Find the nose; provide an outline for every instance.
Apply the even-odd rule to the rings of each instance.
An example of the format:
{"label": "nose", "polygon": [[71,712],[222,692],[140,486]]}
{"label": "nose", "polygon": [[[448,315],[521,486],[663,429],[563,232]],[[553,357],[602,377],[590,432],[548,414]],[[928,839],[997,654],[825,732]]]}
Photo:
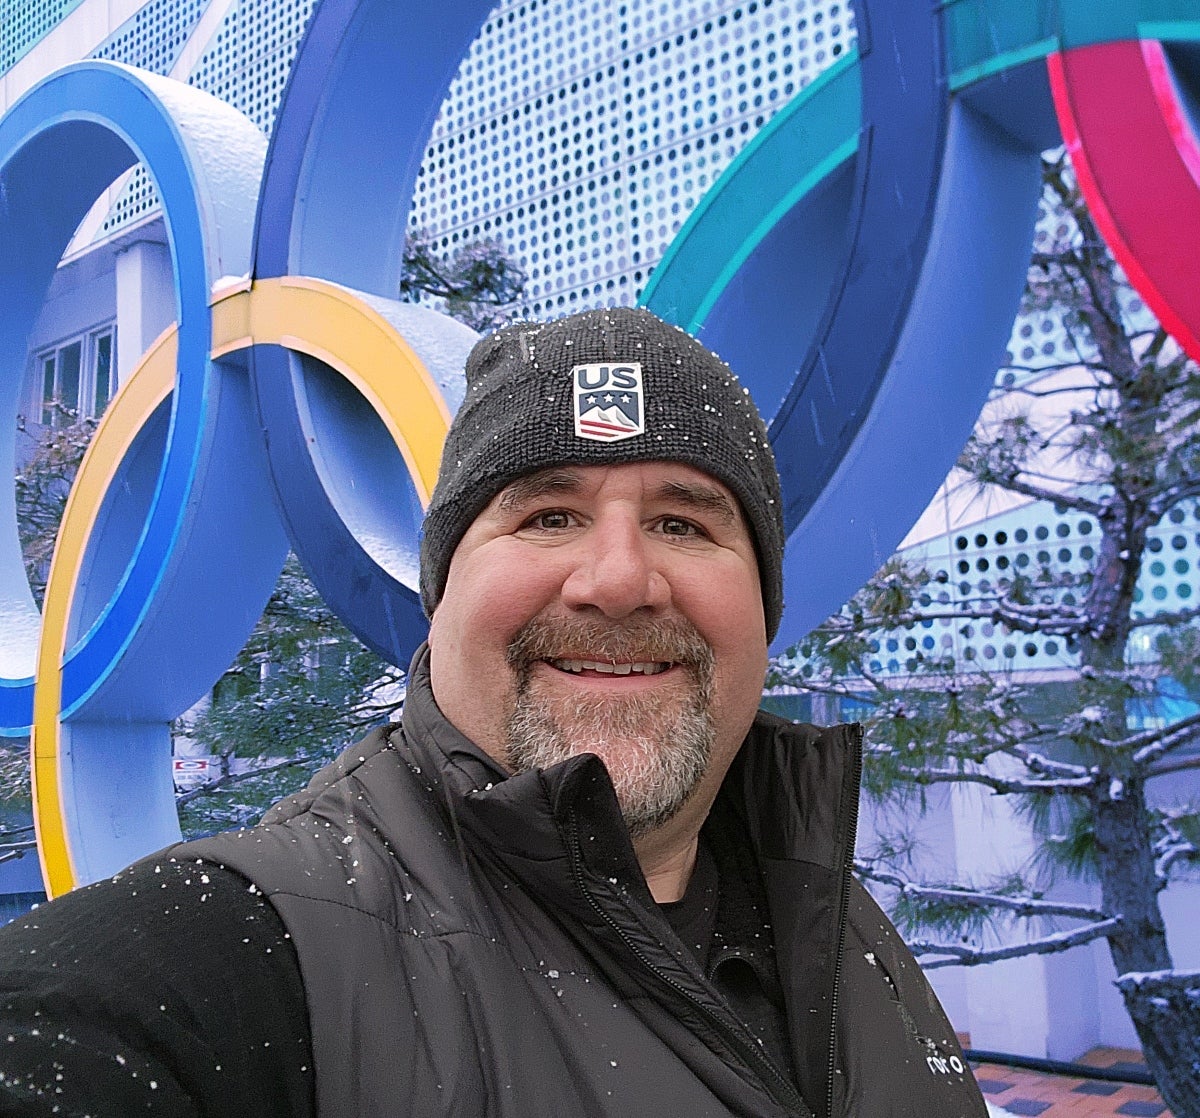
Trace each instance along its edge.
{"label": "nose", "polygon": [[563,583],[562,600],[568,608],[579,610],[596,609],[611,618],[623,618],[640,609],[658,609],[670,601],[669,583],[657,561],[655,546],[634,516],[619,516],[599,519],[578,542],[571,569]]}

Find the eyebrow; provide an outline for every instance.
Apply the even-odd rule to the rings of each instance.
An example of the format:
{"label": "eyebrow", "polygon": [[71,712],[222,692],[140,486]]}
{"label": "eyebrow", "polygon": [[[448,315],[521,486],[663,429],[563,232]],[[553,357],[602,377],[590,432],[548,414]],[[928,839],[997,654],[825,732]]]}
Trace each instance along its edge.
{"label": "eyebrow", "polygon": [[740,511],[723,491],[715,487],[698,483],[685,483],[674,481],[668,481],[659,486],[656,492],[658,498],[676,503],[699,513],[705,513],[716,516],[726,525],[732,526],[741,522]]}
{"label": "eyebrow", "polygon": [[[740,508],[722,489],[702,483],[667,481],[658,486],[652,495],[655,499],[673,503],[685,509],[716,516],[724,525],[732,526],[743,523]],[[499,496],[497,506],[501,511],[512,512],[545,497],[578,492],[582,487],[583,481],[579,472],[571,469],[551,468],[514,480]]]}
{"label": "eyebrow", "polygon": [[519,478],[508,485],[500,495],[498,505],[500,510],[510,512],[548,495],[578,492],[582,484],[581,477],[577,471],[561,469],[549,469]]}

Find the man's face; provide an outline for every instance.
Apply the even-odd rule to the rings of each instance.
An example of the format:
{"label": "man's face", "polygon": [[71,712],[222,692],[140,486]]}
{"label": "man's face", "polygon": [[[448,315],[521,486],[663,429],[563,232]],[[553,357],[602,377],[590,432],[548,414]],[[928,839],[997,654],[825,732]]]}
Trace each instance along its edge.
{"label": "man's face", "polygon": [[696,469],[675,462],[549,469],[520,479],[498,494],[467,531],[452,557],[444,596],[433,617],[430,635],[432,687],[441,711],[461,731],[513,772],[550,765],[579,753],[593,752],[606,762],[633,837],[652,831],[685,806],[701,820],[755,715],[766,670],[766,635],[755,550],[738,503],[724,485]]}

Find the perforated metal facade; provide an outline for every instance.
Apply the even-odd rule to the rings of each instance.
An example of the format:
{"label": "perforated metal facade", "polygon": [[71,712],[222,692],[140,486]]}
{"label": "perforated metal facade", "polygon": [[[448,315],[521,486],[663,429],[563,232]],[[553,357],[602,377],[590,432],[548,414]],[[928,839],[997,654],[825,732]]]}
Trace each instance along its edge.
{"label": "perforated metal facade", "polygon": [[32,49],[62,19],[85,0],[0,0],[0,72],[5,71]]}
{"label": "perforated metal facade", "polygon": [[[1074,512],[1056,513],[1051,505],[1040,503],[994,517],[910,551],[907,558],[923,563],[935,580],[921,604],[931,609],[988,602],[1018,574],[1033,576],[1044,567],[1062,575],[1081,576],[1094,568],[1100,531],[1093,517]],[[912,659],[918,651],[935,656],[952,656],[957,664],[993,671],[1007,670],[1053,672],[1074,666],[1073,649],[1061,636],[1007,632],[1000,624],[987,620],[948,620],[928,621],[902,632],[879,634],[877,656],[868,664],[872,671],[905,675],[915,669]],[[1149,534],[1148,556],[1135,591],[1135,616],[1142,618],[1195,605],[1196,563],[1200,550],[1200,505],[1178,506]],[[1069,586],[1042,592],[1047,600],[1069,607],[1082,604],[1085,588]],[[1152,632],[1136,635],[1133,658],[1153,659]]]}
{"label": "perforated metal facade", "polygon": [[[599,0],[526,0],[498,5],[464,60],[437,121],[416,186],[412,222],[445,250],[482,237],[499,237],[529,275],[524,313],[539,318],[588,306],[632,302],[688,213],[728,163],[778,107],[845,52],[854,41],[853,14],[845,0],[702,0],[615,4]],[[238,107],[269,134],[295,52],[315,0],[242,0],[233,6],[187,81]],[[154,0],[94,54],[166,73],[206,5],[205,0]],[[104,237],[146,217],[156,206],[152,185],[140,171],[132,179],[99,234]]]}
{"label": "perforated metal facade", "polygon": [[435,127],[417,186],[412,220],[446,248],[481,237],[500,237],[528,271],[527,314],[541,318],[590,306],[633,302],[684,219],[721,171],[777,108],[847,50],[854,41],[853,15],[845,2],[764,0],[736,3],[703,0],[613,4],[598,0],[527,0],[499,6],[465,60]]}

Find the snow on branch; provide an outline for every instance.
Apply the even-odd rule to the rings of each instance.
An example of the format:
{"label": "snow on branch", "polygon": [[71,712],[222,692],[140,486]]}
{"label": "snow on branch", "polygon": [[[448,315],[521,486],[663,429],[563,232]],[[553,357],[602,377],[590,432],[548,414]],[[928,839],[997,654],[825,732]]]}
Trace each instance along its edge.
{"label": "snow on branch", "polygon": [[1169,882],[1169,874],[1174,864],[1179,861],[1190,861],[1195,859],[1200,852],[1195,845],[1188,841],[1181,839],[1174,842],[1156,844],[1155,871],[1155,876],[1161,887],[1165,887]]}
{"label": "snow on branch", "polygon": [[1169,726],[1137,734],[1117,742],[1103,742],[1103,746],[1134,751],[1132,759],[1135,765],[1146,766],[1179,747],[1193,743],[1200,729],[1200,712],[1175,721]]}
{"label": "snow on branch", "polygon": [[0,863],[21,858],[29,851],[37,848],[36,840],[29,840],[23,842],[0,845]]}
{"label": "snow on branch", "polygon": [[1151,972],[1132,972],[1119,975],[1114,982],[1123,994],[1134,990],[1146,996],[1153,996],[1169,991],[1175,991],[1182,987],[1200,991],[1200,971],[1163,970]]}
{"label": "snow on branch", "polygon": [[1037,752],[1018,745],[1013,745],[1000,751],[1019,760],[1030,772],[1040,775],[1052,775],[1056,777],[1083,778],[1090,778],[1091,771],[1085,766],[1052,760]]}
{"label": "snow on branch", "polygon": [[908,896],[916,899],[949,902],[954,904],[992,909],[1000,908],[1022,917],[1049,916],[1062,916],[1099,922],[1108,919],[1103,911],[1087,906],[1046,900],[1025,896],[1009,896],[998,893],[952,887],[919,885],[889,871],[879,869],[866,863],[856,862],[856,872],[863,878],[896,888]]}
{"label": "snow on branch", "polygon": [[[908,945],[925,971],[948,966],[971,966],[1032,955],[1056,953],[1080,946],[1109,935],[1120,927],[1122,921],[1120,916],[1092,923],[1068,932],[1056,933],[1021,943],[993,949],[980,949],[957,944],[942,944],[911,940]],[[925,955],[940,956],[926,961]]]}
{"label": "snow on branch", "polygon": [[1035,780],[997,777],[989,773],[951,769],[929,769],[906,771],[905,778],[917,785],[932,785],[946,783],[973,783],[989,787],[999,794],[1042,793],[1075,793],[1085,791],[1093,787],[1097,778],[1094,774],[1072,777],[1067,776],[1041,780]]}
{"label": "snow on branch", "polygon": [[1183,501],[1200,495],[1200,477],[1192,475],[1160,490],[1148,504],[1148,515],[1158,520],[1167,514],[1171,508]]}

